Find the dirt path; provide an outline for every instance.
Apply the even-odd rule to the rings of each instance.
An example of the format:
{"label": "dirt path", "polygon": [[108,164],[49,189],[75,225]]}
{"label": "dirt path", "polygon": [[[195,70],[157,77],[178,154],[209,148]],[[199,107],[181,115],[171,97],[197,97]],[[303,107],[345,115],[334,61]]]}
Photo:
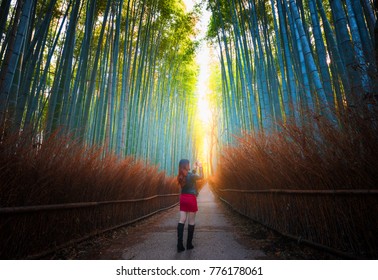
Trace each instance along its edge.
{"label": "dirt path", "polygon": [[[295,241],[289,240],[233,212],[216,198],[207,185],[205,185],[198,197],[199,211],[197,215],[196,226],[193,242],[195,249],[177,253],[176,248],[177,237],[176,228],[179,216],[179,210],[178,206],[128,227],[117,230],[92,240],[59,252],[50,258],[95,259],[132,259],[141,260],[154,259],[158,260],[203,259],[321,259],[336,258],[303,245],[298,245]],[[186,240],[187,228],[186,224],[184,236],[184,246]]]}

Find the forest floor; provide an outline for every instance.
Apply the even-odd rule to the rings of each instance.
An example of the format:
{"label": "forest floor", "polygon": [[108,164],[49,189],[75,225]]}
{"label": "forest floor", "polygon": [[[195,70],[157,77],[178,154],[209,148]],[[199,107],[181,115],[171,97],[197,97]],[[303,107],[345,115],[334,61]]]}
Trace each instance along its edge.
{"label": "forest floor", "polygon": [[[176,229],[179,216],[179,210],[177,206],[139,222],[101,235],[86,241],[64,249],[45,257],[49,259],[126,259],[145,260],[149,259],[160,260],[173,260],[182,259],[186,260],[239,259],[272,259],[276,260],[283,259],[339,259],[339,257],[296,242],[275,232],[236,213],[214,196],[207,184],[198,196],[199,211],[197,215],[195,232],[193,243],[196,248],[179,253],[176,252],[177,236]],[[184,247],[186,242],[187,224],[184,235]]]}

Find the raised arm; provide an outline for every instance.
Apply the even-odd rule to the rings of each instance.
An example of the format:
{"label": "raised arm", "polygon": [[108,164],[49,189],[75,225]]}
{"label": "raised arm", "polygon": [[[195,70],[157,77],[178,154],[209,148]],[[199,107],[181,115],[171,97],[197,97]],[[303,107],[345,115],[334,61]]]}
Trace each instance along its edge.
{"label": "raised arm", "polygon": [[194,174],[194,179],[197,180],[203,179],[204,175],[203,177],[203,168],[201,163],[198,163],[197,165],[199,168],[199,174]]}

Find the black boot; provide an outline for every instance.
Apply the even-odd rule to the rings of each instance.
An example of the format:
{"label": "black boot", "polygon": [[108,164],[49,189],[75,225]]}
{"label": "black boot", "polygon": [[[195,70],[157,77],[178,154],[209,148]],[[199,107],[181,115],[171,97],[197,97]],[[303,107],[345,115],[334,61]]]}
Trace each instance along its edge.
{"label": "black boot", "polygon": [[193,236],[194,232],[195,225],[188,225],[188,229],[187,246],[187,250],[195,248],[194,247],[192,243]]}
{"label": "black boot", "polygon": [[184,224],[180,223],[178,223],[177,230],[178,241],[177,246],[177,251],[180,252],[184,251],[185,249],[185,247],[183,245],[183,238]]}

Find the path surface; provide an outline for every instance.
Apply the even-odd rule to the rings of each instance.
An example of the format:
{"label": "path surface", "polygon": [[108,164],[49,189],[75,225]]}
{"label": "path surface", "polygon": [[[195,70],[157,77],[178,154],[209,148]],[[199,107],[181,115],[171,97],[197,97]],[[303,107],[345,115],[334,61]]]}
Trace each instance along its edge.
{"label": "path surface", "polygon": [[[331,259],[336,257],[299,244],[296,242],[283,237],[250,220],[235,213],[216,198],[206,184],[198,196],[199,211],[196,220],[196,225],[193,242],[195,249],[178,253],[176,248],[177,240],[177,233],[176,229],[179,217],[179,206],[175,207],[146,219],[131,226],[124,227],[94,239],[66,249],[50,257],[56,259],[102,259],[167,260],[195,260],[208,259],[212,260],[233,259]],[[186,242],[187,224],[184,233],[184,246]]]}
{"label": "path surface", "polygon": [[[91,256],[85,258],[106,259],[135,259],[139,260],[156,259],[162,260],[189,259],[246,259],[265,258],[265,253],[259,249],[247,248],[240,240],[242,239],[238,231],[238,227],[232,222],[227,214],[228,209],[218,200],[214,196],[206,184],[199,195],[198,200],[199,211],[197,215],[195,232],[193,243],[196,248],[179,253],[176,252],[177,236],[176,228],[179,217],[179,210],[178,206],[157,215],[140,223],[135,226],[128,229],[126,234],[123,238],[122,236],[111,242],[110,246],[99,251],[97,257],[95,252],[91,252]],[[184,234],[184,247],[186,242],[187,226],[186,224]]]}

